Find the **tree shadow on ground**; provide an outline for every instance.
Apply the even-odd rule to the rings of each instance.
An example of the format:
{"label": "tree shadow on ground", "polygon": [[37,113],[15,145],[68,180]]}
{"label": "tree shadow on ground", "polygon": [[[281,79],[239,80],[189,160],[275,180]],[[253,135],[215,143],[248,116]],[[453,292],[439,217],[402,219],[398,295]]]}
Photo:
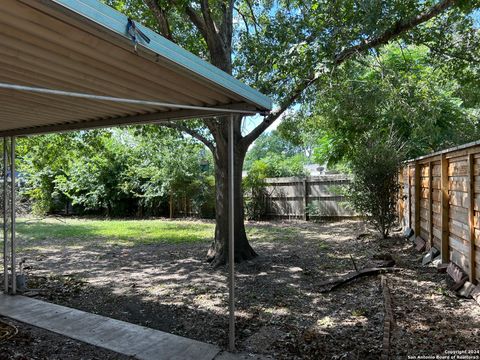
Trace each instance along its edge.
{"label": "tree shadow on ground", "polygon": [[[330,293],[321,293],[319,284],[332,276],[352,271],[354,267],[350,255],[358,267],[367,266],[373,253],[390,252],[405,270],[392,279],[409,279],[412,283],[403,289],[400,285],[393,290],[394,304],[417,302],[418,288],[411,286],[418,277],[435,288],[437,279],[429,280],[431,273],[428,269],[419,268],[403,239],[380,242],[371,237],[359,241],[356,236],[365,229],[358,221],[337,223],[252,223],[249,230],[253,246],[261,254],[256,260],[236,265],[237,345],[242,350],[267,353],[278,359],[304,358],[317,359],[367,359],[380,357],[383,334],[383,301],[379,279],[375,277],[363,279]],[[225,347],[228,334],[228,294],[226,268],[213,269],[204,260],[208,243],[139,245],[132,247],[93,244],[84,247],[50,246],[25,251],[23,255],[28,258],[30,286],[42,289],[42,298],[60,304],[208,342]],[[450,308],[440,302],[427,302],[424,311],[433,310],[440,316],[451,317]],[[456,313],[453,320],[459,322],[465,321],[464,314]],[[459,334],[457,341],[472,342],[471,338]],[[411,337],[416,333],[405,333]],[[421,346],[414,342],[412,346]]]}

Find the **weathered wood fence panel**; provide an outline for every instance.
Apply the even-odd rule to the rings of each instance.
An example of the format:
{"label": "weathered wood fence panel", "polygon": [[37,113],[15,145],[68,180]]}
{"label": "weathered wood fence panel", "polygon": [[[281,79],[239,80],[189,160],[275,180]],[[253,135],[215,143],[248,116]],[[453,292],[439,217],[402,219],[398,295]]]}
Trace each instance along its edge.
{"label": "weathered wood fence panel", "polygon": [[399,211],[403,226],[412,228],[416,235],[424,239],[428,246],[434,246],[440,250],[443,262],[452,261],[461,267],[469,276],[471,281],[475,283],[480,279],[480,142],[475,142],[436,153],[409,161],[400,173],[401,189]]}
{"label": "weathered wood fence panel", "polygon": [[351,217],[355,216],[354,211],[349,208],[345,201],[344,196],[340,193],[340,188],[345,186],[351,181],[347,175],[338,175],[329,175],[309,177],[292,177],[274,178],[266,179],[266,183],[268,216],[272,218],[308,219],[310,218],[333,217]]}

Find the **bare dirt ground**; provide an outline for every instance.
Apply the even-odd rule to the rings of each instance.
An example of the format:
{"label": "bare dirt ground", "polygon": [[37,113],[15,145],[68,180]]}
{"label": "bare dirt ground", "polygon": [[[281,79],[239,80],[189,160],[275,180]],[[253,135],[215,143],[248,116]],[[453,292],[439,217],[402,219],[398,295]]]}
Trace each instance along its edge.
{"label": "bare dirt ground", "polygon": [[[445,274],[438,274],[435,268],[421,266],[420,256],[408,241],[398,235],[383,241],[372,235],[364,236],[365,226],[356,220],[332,223],[249,223],[252,246],[261,255],[253,261],[237,265],[237,344],[240,351],[265,354],[277,359],[379,359],[382,352],[384,309],[379,276],[366,277],[329,293],[322,293],[319,284],[333,276],[354,271],[351,255],[359,269],[370,265],[375,254],[387,253],[392,255],[401,271],[387,275],[392,295],[393,314],[396,322],[391,343],[391,359],[406,359],[408,355],[441,355],[447,350],[480,350],[480,307],[472,300],[459,299],[449,291]],[[226,268],[213,269],[204,260],[209,243],[185,244],[159,244],[125,247],[106,245],[100,240],[85,246],[57,245],[54,238],[38,243],[35,248],[20,254],[28,258],[29,288],[41,289],[37,298],[215,344],[225,347],[228,332]]]}

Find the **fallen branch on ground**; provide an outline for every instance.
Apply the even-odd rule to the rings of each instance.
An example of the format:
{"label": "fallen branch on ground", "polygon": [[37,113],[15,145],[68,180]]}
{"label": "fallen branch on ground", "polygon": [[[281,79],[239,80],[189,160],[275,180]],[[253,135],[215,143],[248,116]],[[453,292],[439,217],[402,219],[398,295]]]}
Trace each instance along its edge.
{"label": "fallen branch on ground", "polygon": [[385,278],[382,274],[381,278],[382,292],[383,292],[385,313],[384,322],[384,333],[382,347],[382,352],[381,359],[386,360],[390,359],[390,343],[392,330],[395,323],[394,320],[392,308],[392,300],[386,277]]}
{"label": "fallen branch on ground", "polygon": [[359,271],[353,272],[345,275],[319,284],[321,288],[322,287],[327,287],[319,292],[329,292],[337,288],[358,278],[368,276],[389,273],[402,270],[400,268],[388,267],[383,268],[381,267],[375,267],[373,268],[366,268]]}
{"label": "fallen branch on ground", "polygon": [[354,260],[351,254],[350,257],[350,258],[352,262],[356,272],[358,272],[358,269]]}
{"label": "fallen branch on ground", "polygon": [[17,327],[11,324],[7,323],[3,321],[0,321],[0,342],[5,341],[13,337],[17,334],[18,334],[18,330]]}

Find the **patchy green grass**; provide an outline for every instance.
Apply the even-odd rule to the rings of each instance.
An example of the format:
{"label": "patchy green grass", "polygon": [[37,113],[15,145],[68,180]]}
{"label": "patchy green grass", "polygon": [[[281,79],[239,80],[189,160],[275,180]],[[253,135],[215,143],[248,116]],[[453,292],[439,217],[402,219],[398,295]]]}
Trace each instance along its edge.
{"label": "patchy green grass", "polygon": [[[144,244],[165,243],[189,243],[210,242],[214,236],[215,223],[204,221],[177,220],[173,221],[161,219],[157,220],[102,220],[63,218],[30,219],[20,218],[17,222],[16,230],[20,241],[19,246],[25,249],[34,249],[49,246],[63,246],[110,245],[132,246]],[[247,224],[246,229],[249,239],[257,241],[288,241],[298,238],[299,233],[294,229],[281,226],[276,226],[266,223]]]}
{"label": "patchy green grass", "polygon": [[169,243],[190,243],[211,241],[214,234],[214,224],[205,222],[185,221],[151,220],[99,220],[77,219],[59,219],[48,218],[43,220],[19,219],[17,223],[17,234],[26,246],[33,246],[37,242],[55,240],[62,244],[77,245],[84,245],[102,240],[109,244],[114,244],[130,246],[141,244],[149,244],[162,242]]}
{"label": "patchy green grass", "polygon": [[271,225],[262,224],[260,225],[247,225],[246,228],[247,237],[254,239],[258,241],[286,241],[293,240],[297,238],[299,233],[297,229]]}

